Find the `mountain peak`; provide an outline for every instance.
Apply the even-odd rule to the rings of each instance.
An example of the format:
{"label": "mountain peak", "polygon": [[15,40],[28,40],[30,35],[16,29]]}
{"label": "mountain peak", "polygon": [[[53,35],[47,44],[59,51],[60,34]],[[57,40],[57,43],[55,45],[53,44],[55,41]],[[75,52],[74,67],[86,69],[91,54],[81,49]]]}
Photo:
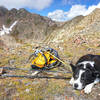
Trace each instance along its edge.
{"label": "mountain peak", "polygon": [[100,15],[100,8],[97,8],[93,10],[90,14],[91,15],[95,15],[96,16]]}
{"label": "mountain peak", "polygon": [[6,7],[0,6],[0,16],[4,16],[8,11],[8,9],[4,8]]}
{"label": "mountain peak", "polygon": [[8,9],[3,6],[0,6],[0,10],[4,11],[8,11]]}
{"label": "mountain peak", "polygon": [[24,13],[30,13],[26,10],[27,9],[21,8],[20,7],[19,12]]}
{"label": "mountain peak", "polygon": [[96,8],[93,12],[100,12],[100,8]]}

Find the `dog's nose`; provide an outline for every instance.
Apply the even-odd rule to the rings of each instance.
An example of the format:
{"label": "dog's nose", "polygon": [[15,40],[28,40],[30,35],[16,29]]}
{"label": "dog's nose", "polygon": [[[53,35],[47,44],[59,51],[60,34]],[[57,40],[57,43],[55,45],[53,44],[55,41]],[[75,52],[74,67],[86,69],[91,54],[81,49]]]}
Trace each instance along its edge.
{"label": "dog's nose", "polygon": [[74,85],[75,90],[76,88],[77,90],[78,85],[76,82]]}

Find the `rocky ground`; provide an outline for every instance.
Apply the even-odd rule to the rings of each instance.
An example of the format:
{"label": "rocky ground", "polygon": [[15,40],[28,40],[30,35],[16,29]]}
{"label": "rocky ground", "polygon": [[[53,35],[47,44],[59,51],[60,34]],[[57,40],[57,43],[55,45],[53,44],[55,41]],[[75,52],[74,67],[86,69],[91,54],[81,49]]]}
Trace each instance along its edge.
{"label": "rocky ground", "polygon": [[[98,84],[94,86],[92,91],[90,94],[86,94],[82,91],[78,91],[73,89],[71,85],[69,84],[69,80],[64,80],[58,79],[60,80],[54,79],[35,79],[17,78],[1,78],[0,81],[0,100],[99,100],[100,98],[100,84]],[[37,46],[45,46],[42,44],[38,44],[34,43],[28,44],[30,43],[24,43],[26,44],[19,45],[16,47],[5,48],[0,48],[0,66],[7,66],[21,68],[30,68],[31,63],[29,61],[27,64],[27,60],[30,54],[34,52],[33,51],[32,49]],[[68,45],[66,47],[66,42],[65,44],[55,45],[53,43],[49,44],[49,45],[58,51],[60,56],[62,60],[68,63],[72,60],[74,64],[76,62],[78,58],[84,54],[91,53],[95,54],[99,54],[100,53],[99,51],[100,47],[98,45],[97,47],[95,46],[91,48],[91,47],[89,48],[88,46],[84,46],[81,44],[78,45],[76,43],[75,41],[70,49]],[[40,74],[41,77],[41,75],[54,76],[59,76],[57,75],[68,77],[72,75],[70,74],[59,73],[55,74],[49,73],[43,72],[45,73]],[[7,71],[8,74],[24,75],[29,74],[28,72],[24,71]],[[56,68],[52,70],[56,70],[56,71],[64,69],[64,70],[69,71],[67,67],[68,66],[64,66],[67,68],[65,70],[61,65],[61,68]],[[76,45],[79,46],[77,48]],[[73,50],[73,54],[72,52]]]}

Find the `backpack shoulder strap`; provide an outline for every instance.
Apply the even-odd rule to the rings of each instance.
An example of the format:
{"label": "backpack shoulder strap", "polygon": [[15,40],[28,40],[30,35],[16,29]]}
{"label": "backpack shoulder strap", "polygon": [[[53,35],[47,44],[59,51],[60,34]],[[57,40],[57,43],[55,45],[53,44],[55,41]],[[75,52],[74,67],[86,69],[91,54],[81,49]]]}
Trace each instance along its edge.
{"label": "backpack shoulder strap", "polygon": [[43,52],[42,55],[44,57],[45,61],[45,65],[47,65],[47,59],[45,55],[44,54]]}

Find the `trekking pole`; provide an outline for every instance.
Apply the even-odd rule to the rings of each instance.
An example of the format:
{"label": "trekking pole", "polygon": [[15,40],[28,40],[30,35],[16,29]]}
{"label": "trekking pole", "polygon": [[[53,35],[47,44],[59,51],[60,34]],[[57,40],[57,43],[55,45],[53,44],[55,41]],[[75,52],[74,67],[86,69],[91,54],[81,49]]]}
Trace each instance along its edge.
{"label": "trekking pole", "polygon": [[28,68],[22,68],[10,67],[0,67],[0,69],[7,70],[14,70],[27,71],[39,71],[48,72],[52,72],[57,73],[55,72],[60,73],[70,73],[72,72],[68,72],[56,71],[45,70],[39,69],[40,70],[36,69],[32,69],[32,70]]}
{"label": "trekking pole", "polygon": [[59,61],[69,68],[70,72],[71,71],[71,67],[69,66],[68,65],[68,64],[63,61],[52,54],[48,52],[48,53]]}
{"label": "trekking pole", "polygon": [[12,77],[19,78],[28,78],[33,79],[37,78],[42,79],[65,79],[63,80],[71,79],[71,77],[67,77],[57,76],[47,77],[49,76],[36,76],[24,75],[14,75],[4,74],[0,76],[2,78]]}

